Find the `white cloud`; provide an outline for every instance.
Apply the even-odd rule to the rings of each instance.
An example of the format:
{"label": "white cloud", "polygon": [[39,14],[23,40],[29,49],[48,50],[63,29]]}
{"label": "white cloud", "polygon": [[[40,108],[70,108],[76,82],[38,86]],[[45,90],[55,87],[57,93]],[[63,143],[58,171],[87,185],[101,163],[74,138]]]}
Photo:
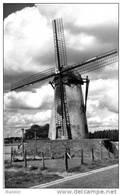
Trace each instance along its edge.
{"label": "white cloud", "polygon": [[89,89],[88,104],[87,109],[88,107],[87,112],[89,127],[91,129],[96,128],[96,127],[100,129],[100,128],[105,127],[117,128],[118,126],[118,82],[119,81],[110,79],[102,80],[104,79],[99,79],[97,80],[91,81]]}
{"label": "white cloud", "polygon": [[34,113],[29,113],[25,112],[21,113],[22,112],[16,113],[6,112],[7,115],[5,115],[4,120],[4,127],[6,130],[6,132],[11,131],[12,131],[23,128],[27,128],[34,124],[42,125],[46,125],[44,124],[49,123],[51,115],[51,110],[48,110],[44,111],[38,111]]}
{"label": "white cloud", "polygon": [[[115,24],[117,21],[118,13],[117,15],[118,9],[118,5],[116,4],[117,5],[111,4],[112,5],[108,4],[97,4],[93,5],[89,4],[87,5],[85,4],[80,7],[76,8],[80,11],[78,12],[76,12],[76,16],[75,17],[79,19],[76,20],[76,24],[80,26],[82,25],[83,26],[90,26],[108,23],[112,22],[111,23]],[[81,17],[78,17],[79,13],[81,13],[80,16]],[[81,25],[81,20],[83,20],[82,23]],[[84,20],[82,19],[85,18]]]}
{"label": "white cloud", "polygon": [[67,39],[67,44],[69,48],[74,48],[76,50],[85,50],[89,47],[93,46],[93,43],[94,45],[96,41],[94,36],[89,35],[84,33],[82,33],[76,36],[75,34],[72,34],[68,32],[66,33]]}
{"label": "white cloud", "polygon": [[25,8],[20,11],[17,12],[12,14],[5,19],[4,24],[4,68],[5,72],[10,72],[15,71],[15,72],[32,71],[37,72],[45,68],[44,64],[42,63],[41,58],[42,57],[50,51],[53,51],[53,38],[52,29],[47,25],[47,21],[44,17],[40,15],[37,8],[33,7],[34,8]]}
{"label": "white cloud", "polygon": [[105,111],[105,109],[98,112],[97,110],[97,116],[95,116],[88,118],[88,122],[89,130],[92,131],[98,130],[111,129],[118,129],[118,115],[114,113],[108,112],[110,111]]}
{"label": "white cloud", "polygon": [[72,4],[74,5],[68,4],[62,4],[46,5],[38,4],[36,5],[40,11],[41,14],[43,14],[49,18],[52,19],[60,17],[63,17],[66,22],[68,21],[72,21],[70,22],[73,23],[75,22],[76,25],[81,26],[97,25],[101,23],[109,23],[107,22],[115,23],[117,22],[117,18],[118,14],[117,15],[118,9],[118,5],[112,4]]}
{"label": "white cloud", "polygon": [[111,111],[116,112],[118,111],[118,80],[106,79],[107,80],[99,79],[97,80],[91,81],[89,89],[89,97],[88,104],[95,106],[94,105],[94,104],[101,109],[104,108],[106,108]]}
{"label": "white cloud", "polygon": [[92,80],[90,84],[89,93],[89,94],[93,99],[95,94],[96,96],[96,92],[97,92],[99,97],[99,95],[102,96],[100,95],[104,96],[105,94],[107,95],[111,95],[113,98],[113,102],[115,98],[116,101],[118,97],[118,80],[114,79],[109,79],[109,78],[107,79],[102,79]]}
{"label": "white cloud", "polygon": [[35,88],[35,92],[30,92],[32,91],[26,92],[28,91],[23,92],[19,92],[13,91],[15,92],[10,92],[6,93],[4,97],[4,101],[5,109],[11,108],[12,110],[13,108],[20,109],[41,109],[45,110],[46,109],[50,109],[52,106],[53,102],[54,92],[53,88],[49,85],[45,85],[40,88],[36,89]]}

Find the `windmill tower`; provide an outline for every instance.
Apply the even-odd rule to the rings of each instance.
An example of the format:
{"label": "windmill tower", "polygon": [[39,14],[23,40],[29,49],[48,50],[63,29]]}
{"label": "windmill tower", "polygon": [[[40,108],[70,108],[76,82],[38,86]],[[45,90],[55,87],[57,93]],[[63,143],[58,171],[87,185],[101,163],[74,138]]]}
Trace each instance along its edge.
{"label": "windmill tower", "polygon": [[[88,133],[88,129],[86,115],[86,111],[83,98],[82,89],[81,85],[83,85],[85,81],[81,78],[80,74],[77,72],[70,71],[63,74],[61,72],[67,65],[67,60],[65,43],[62,19],[58,19],[53,21],[54,42],[55,50],[56,68],[55,72],[59,74],[54,77],[54,79],[52,83],[51,83],[54,88],[55,98],[54,100],[55,102],[50,123],[49,134],[49,138],[52,139],[76,139],[87,138]],[[87,80],[86,78],[87,83],[89,82],[88,78]]]}

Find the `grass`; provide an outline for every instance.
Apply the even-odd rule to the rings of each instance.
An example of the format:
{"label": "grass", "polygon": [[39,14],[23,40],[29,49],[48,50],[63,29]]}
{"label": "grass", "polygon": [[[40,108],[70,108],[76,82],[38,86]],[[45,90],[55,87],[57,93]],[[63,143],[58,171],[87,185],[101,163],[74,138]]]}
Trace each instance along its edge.
{"label": "grass", "polygon": [[71,173],[69,172],[74,173],[72,172],[76,173],[79,173],[88,172],[88,171],[104,167],[115,164],[119,163],[118,162],[118,160],[116,159],[111,159],[107,160],[109,159],[105,159],[101,161],[100,160],[94,161],[90,163],[91,162],[80,164],[82,165],[76,166],[69,168],[68,172]]}
{"label": "grass", "polygon": [[5,171],[5,188],[28,188],[33,186],[36,185],[51,181],[62,178],[62,177],[55,174],[47,174],[45,175],[40,172],[34,172],[18,171],[19,172],[12,171],[8,172],[10,171]]}
{"label": "grass", "polygon": [[105,159],[101,161],[100,160],[94,161],[84,162],[84,164],[80,165],[80,159],[76,158],[75,159],[69,160],[69,166],[68,173],[66,174],[65,170],[64,161],[63,159],[46,160],[45,164],[46,166],[44,170],[42,166],[40,166],[40,161],[33,161],[29,162],[28,167],[26,168],[23,167],[22,162],[17,162],[12,165],[6,166],[5,171],[5,188],[27,188],[31,187],[35,185],[46,183],[51,181],[59,179],[68,175],[79,173],[81,173],[107,166],[118,163],[118,159]]}

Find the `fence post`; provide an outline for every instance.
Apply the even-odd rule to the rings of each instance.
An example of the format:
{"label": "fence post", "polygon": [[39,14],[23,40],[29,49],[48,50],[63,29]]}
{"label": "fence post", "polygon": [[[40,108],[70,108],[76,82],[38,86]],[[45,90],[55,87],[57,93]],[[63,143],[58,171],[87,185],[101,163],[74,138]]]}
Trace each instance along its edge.
{"label": "fence post", "polygon": [[24,166],[26,169],[27,165],[27,153],[25,149],[24,154]]}
{"label": "fence post", "polygon": [[101,144],[100,156],[101,161],[103,158],[102,146]]}
{"label": "fence post", "polygon": [[65,170],[68,171],[68,158],[67,153],[67,149],[66,147],[64,156],[65,164]]}
{"label": "fence post", "polygon": [[93,147],[91,153],[92,151],[91,155],[92,153],[92,161],[94,161],[94,150]]}
{"label": "fence post", "polygon": [[84,161],[83,156],[83,149],[81,149],[81,166],[84,162],[82,161]]}
{"label": "fence post", "polygon": [[13,161],[13,146],[11,146],[11,165]]}
{"label": "fence post", "polygon": [[44,152],[42,152],[42,161],[43,169],[45,169],[45,165],[44,156]]}
{"label": "fence post", "polygon": [[23,161],[24,159],[24,129],[22,127],[21,131],[22,129],[22,151]]}
{"label": "fence post", "polygon": [[108,155],[109,159],[111,158],[109,149],[108,151]]}
{"label": "fence post", "polygon": [[51,159],[54,159],[54,155],[52,151],[51,154]]}
{"label": "fence post", "polygon": [[34,153],[35,151],[35,158],[37,154],[37,134],[36,129],[34,133],[35,141],[35,148]]}

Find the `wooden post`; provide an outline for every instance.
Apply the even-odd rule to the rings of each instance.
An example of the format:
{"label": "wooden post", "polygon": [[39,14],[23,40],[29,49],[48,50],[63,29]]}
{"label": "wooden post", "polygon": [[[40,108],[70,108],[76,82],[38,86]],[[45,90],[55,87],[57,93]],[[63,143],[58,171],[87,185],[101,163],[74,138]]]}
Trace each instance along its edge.
{"label": "wooden post", "polygon": [[101,161],[103,158],[102,145],[101,145],[100,158]]}
{"label": "wooden post", "polygon": [[11,165],[13,161],[13,146],[11,146]]}
{"label": "wooden post", "polygon": [[35,128],[34,135],[35,144],[34,147],[34,159],[35,159],[37,152],[37,133]]}
{"label": "wooden post", "polygon": [[92,161],[94,161],[94,149],[92,147],[92,154],[91,152],[92,156]]}
{"label": "wooden post", "polygon": [[27,153],[25,149],[24,154],[24,166],[26,169],[27,165]]}
{"label": "wooden post", "polygon": [[23,161],[24,159],[24,129],[22,127],[21,131],[22,129],[22,151]]}
{"label": "wooden post", "polygon": [[51,143],[49,147],[51,148],[49,148],[50,152],[50,158],[53,159],[54,159],[54,155],[51,145]]}
{"label": "wooden post", "polygon": [[52,151],[51,154],[51,159],[54,159],[54,155]]}
{"label": "wooden post", "polygon": [[83,149],[81,149],[81,165],[84,163],[83,160],[84,162],[83,157]]}
{"label": "wooden post", "polygon": [[65,170],[68,171],[68,161],[67,148],[66,148],[64,156],[65,164]]}
{"label": "wooden post", "polygon": [[108,154],[109,160],[111,158],[109,150],[108,149]]}
{"label": "wooden post", "polygon": [[35,135],[35,157],[37,153],[37,134],[36,129],[34,133]]}
{"label": "wooden post", "polygon": [[42,161],[43,169],[45,169],[45,165],[44,156],[44,152],[42,152]]}

